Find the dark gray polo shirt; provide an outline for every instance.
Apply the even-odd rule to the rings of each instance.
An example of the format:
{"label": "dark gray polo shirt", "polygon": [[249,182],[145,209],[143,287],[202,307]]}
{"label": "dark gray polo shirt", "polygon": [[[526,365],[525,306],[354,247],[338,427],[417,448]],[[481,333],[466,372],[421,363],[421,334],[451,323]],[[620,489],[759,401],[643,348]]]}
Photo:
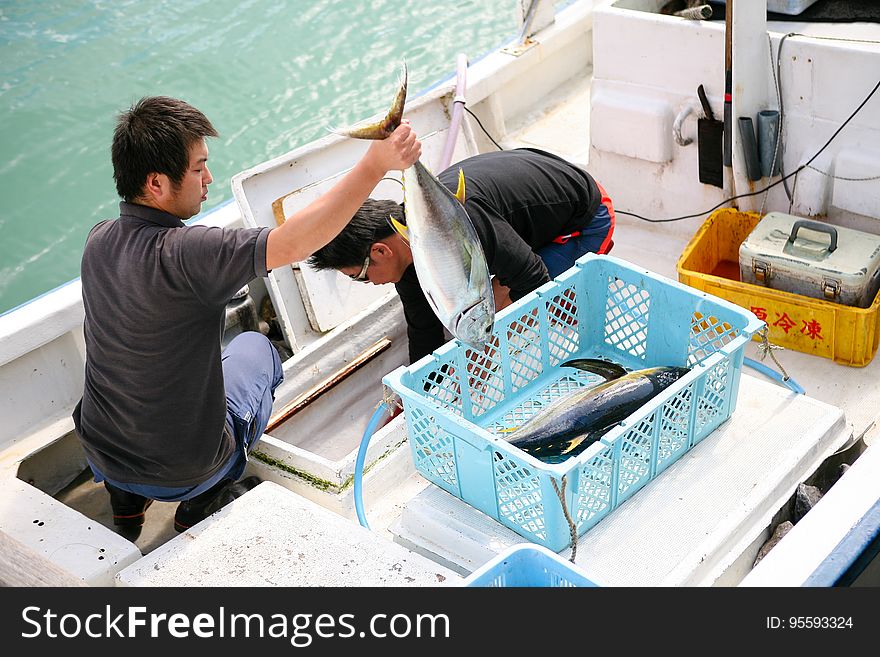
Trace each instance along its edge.
{"label": "dark gray polo shirt", "polygon": [[197,225],[186,226],[179,218],[149,207],[121,202],[119,219],[101,222],[90,231],[83,254],[81,272],[86,353],[84,395],[74,412],[74,422],[89,460],[106,476],[120,482],[174,487],[194,485],[212,476],[224,465],[236,446],[225,426],[226,402],[221,363],[221,340],[225,319],[225,303],[247,282],[267,275],[266,253],[269,228],[227,229]]}

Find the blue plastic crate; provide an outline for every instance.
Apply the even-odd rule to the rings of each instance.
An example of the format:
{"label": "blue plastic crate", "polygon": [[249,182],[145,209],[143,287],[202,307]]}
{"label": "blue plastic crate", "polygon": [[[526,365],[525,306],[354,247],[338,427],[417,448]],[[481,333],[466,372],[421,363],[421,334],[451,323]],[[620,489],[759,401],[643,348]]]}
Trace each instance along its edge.
{"label": "blue plastic crate", "polygon": [[542,546],[531,544],[520,544],[505,550],[476,570],[463,580],[462,585],[468,587],[598,587],[601,585],[590,579],[579,567]]}
{"label": "blue plastic crate", "polygon": [[[729,418],[735,407],[745,346],[764,324],[744,308],[611,257],[586,254],[570,270],[505,309],[495,318],[493,349],[481,355],[454,339],[414,364],[394,370],[382,380],[402,398],[414,467],[427,479],[531,541],[557,552],[570,544],[571,532],[566,510],[580,536]],[[520,425],[553,401],[575,389],[602,382],[598,376],[558,365],[571,358],[605,358],[632,370],[665,365],[691,367],[691,371],[577,456],[557,465],[545,463],[506,442],[502,430]]]}

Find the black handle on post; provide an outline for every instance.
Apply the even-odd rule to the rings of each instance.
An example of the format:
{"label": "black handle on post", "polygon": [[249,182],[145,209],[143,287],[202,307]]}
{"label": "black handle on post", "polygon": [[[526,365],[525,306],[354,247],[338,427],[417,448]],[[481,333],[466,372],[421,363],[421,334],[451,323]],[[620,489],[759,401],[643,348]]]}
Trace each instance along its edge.
{"label": "black handle on post", "polygon": [[807,220],[797,220],[793,225],[790,235],[788,239],[788,244],[793,244],[801,227],[829,234],[830,238],[830,244],[827,250],[830,253],[835,251],[837,247],[838,235],[836,228],[829,225]]}
{"label": "black handle on post", "polygon": [[706,117],[710,120],[714,120],[714,115],[702,84],[700,84],[697,89],[698,96],[700,100],[702,107]]}

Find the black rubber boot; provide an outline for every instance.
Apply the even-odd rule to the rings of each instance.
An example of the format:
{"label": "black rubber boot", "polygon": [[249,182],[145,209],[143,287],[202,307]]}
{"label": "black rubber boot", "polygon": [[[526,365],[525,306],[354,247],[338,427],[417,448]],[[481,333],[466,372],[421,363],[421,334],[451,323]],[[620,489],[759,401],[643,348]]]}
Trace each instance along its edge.
{"label": "black rubber boot", "polygon": [[177,532],[185,531],[257,485],[262,482],[257,476],[251,476],[236,482],[230,479],[223,479],[208,490],[193,498],[181,502],[177,508],[174,520],[174,527]]}
{"label": "black rubber boot", "polygon": [[145,519],[145,511],[152,504],[153,500],[115,487],[104,481],[104,485],[110,496],[114,526],[118,527],[118,532],[130,541],[136,540],[140,535]]}

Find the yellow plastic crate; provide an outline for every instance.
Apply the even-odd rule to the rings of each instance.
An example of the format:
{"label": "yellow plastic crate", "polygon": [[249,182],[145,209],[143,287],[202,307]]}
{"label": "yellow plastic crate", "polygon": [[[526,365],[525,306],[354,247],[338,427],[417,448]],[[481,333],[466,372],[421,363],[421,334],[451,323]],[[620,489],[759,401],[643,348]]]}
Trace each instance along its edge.
{"label": "yellow plastic crate", "polygon": [[711,214],[685,248],[677,263],[679,282],[728,300],[752,312],[767,323],[770,342],[790,349],[832,359],[841,364],[859,367],[867,365],[876,353],[880,339],[880,293],[868,308],[857,308],[741,282],[739,278],[739,247],[761,218],[757,213],[746,213],[731,209],[721,209]]}

